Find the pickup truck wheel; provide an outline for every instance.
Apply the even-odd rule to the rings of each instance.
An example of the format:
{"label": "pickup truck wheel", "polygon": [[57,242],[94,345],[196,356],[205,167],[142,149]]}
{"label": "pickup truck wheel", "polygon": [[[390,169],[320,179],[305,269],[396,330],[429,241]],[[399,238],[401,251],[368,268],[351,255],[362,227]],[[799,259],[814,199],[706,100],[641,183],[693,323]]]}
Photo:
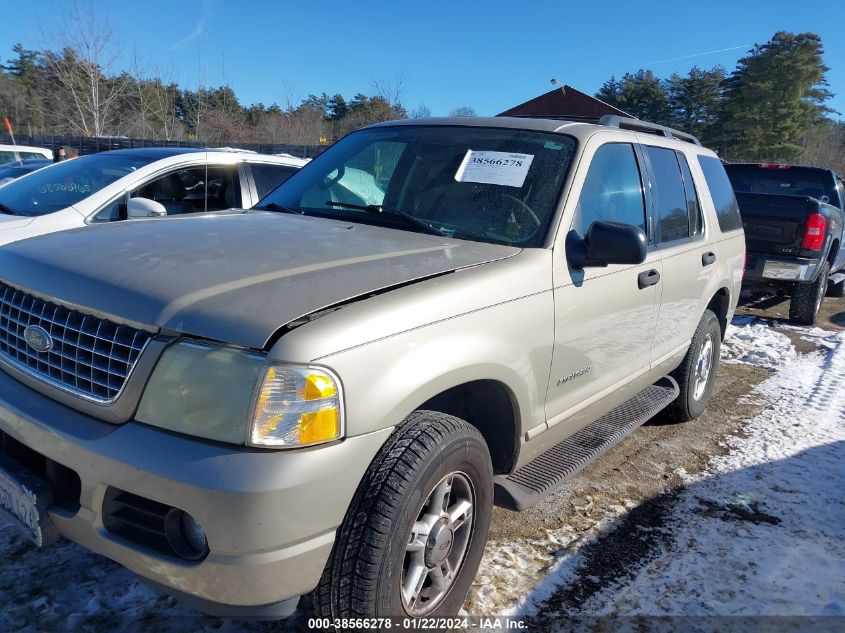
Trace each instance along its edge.
{"label": "pickup truck wheel", "polygon": [[432,411],[417,411],[409,416],[392,434],[376,456],[361,483],[337,535],[333,550],[312,600],[318,616],[331,619],[365,617],[456,615],[465,600],[481,559],[489,528],[493,491],[491,458],[485,441],[477,429],[456,417]]}
{"label": "pickup truck wheel", "polygon": [[824,262],[815,281],[810,283],[796,283],[790,304],[790,321],[806,325],[811,325],[815,324],[817,316],[826,292],[829,273],[829,264]]}
{"label": "pickup truck wheel", "polygon": [[678,383],[680,390],[679,396],[665,409],[665,414],[671,421],[682,422],[693,420],[703,413],[710,399],[719,364],[721,340],[721,331],[718,319],[711,310],[706,309],[694,334],[689,348],[681,364],[671,375]]}

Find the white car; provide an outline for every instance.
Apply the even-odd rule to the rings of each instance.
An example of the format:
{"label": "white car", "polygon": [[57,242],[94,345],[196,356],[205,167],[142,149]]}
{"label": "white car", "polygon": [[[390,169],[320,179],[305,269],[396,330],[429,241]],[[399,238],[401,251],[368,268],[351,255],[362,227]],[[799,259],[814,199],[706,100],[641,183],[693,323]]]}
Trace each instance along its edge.
{"label": "white car", "polygon": [[19,178],[0,187],[0,245],[26,238],[95,223],[238,208],[250,208],[308,161],[292,157],[278,157],[250,152],[177,148],[142,148],[108,151],[61,162]]}
{"label": "white car", "polygon": [[33,159],[40,159],[44,158],[52,160],[54,155],[51,150],[39,147],[16,145],[0,145],[0,165],[10,162]]}

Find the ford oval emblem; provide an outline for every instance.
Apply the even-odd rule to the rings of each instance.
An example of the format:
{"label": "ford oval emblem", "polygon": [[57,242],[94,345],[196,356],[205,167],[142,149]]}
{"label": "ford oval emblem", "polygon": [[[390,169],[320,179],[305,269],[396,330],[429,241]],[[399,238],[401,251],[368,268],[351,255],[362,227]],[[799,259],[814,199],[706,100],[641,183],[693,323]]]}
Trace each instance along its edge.
{"label": "ford oval emblem", "polygon": [[36,352],[41,353],[45,353],[51,350],[53,346],[53,340],[48,332],[42,327],[33,325],[27,327],[24,331],[24,339],[29,347]]}

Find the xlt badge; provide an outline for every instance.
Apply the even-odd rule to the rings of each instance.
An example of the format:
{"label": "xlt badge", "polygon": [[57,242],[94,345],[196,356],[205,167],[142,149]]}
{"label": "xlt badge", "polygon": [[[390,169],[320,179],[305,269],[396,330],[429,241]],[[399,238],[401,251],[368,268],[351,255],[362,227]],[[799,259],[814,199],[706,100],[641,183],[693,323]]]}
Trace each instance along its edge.
{"label": "xlt badge", "polygon": [[589,365],[568,375],[563,377],[558,380],[557,385],[559,386],[568,382],[574,379],[582,377],[591,371],[591,366]]}

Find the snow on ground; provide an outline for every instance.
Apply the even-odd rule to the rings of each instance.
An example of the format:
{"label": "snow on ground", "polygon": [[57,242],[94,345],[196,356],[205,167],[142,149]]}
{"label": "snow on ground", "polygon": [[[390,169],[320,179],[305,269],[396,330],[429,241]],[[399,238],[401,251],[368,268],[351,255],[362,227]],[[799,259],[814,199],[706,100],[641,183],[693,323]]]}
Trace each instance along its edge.
{"label": "snow on ground", "polygon": [[757,320],[753,317],[734,317],[726,333],[726,342],[723,346],[721,358],[722,362],[733,363],[745,363],[763,366],[769,368],[775,368],[793,360],[798,356],[789,338],[780,332],[773,329],[765,323]]}
{"label": "snow on ground", "polygon": [[[764,365],[775,370],[772,376],[757,387],[751,396],[769,405],[743,427],[743,436],[727,438],[728,454],[712,458],[705,472],[687,477],[664,527],[670,536],[644,566],[576,606],[556,605],[559,615],[577,616],[698,615],[845,616],[845,387],[845,334],[802,329],[803,338],[814,341],[825,350],[806,356],[797,355],[786,336],[752,319],[737,319],[722,353],[726,360]],[[526,615],[549,609],[541,600],[577,582],[582,553],[576,552],[555,563],[540,591],[515,605],[517,614]]]}
{"label": "snow on ground", "polygon": [[[745,437],[729,438],[730,453],[712,459],[707,471],[689,480],[673,513],[671,544],[624,586],[608,588],[582,608],[595,614],[656,615],[845,615],[845,389],[845,333],[831,334],[817,329],[806,332],[803,337],[817,340],[827,351],[800,358],[788,353],[780,355],[785,364],[753,394],[772,403],[744,427]],[[747,346],[743,330],[759,325],[751,323],[737,328],[736,346]],[[759,350],[750,349],[749,358],[757,359]]]}

